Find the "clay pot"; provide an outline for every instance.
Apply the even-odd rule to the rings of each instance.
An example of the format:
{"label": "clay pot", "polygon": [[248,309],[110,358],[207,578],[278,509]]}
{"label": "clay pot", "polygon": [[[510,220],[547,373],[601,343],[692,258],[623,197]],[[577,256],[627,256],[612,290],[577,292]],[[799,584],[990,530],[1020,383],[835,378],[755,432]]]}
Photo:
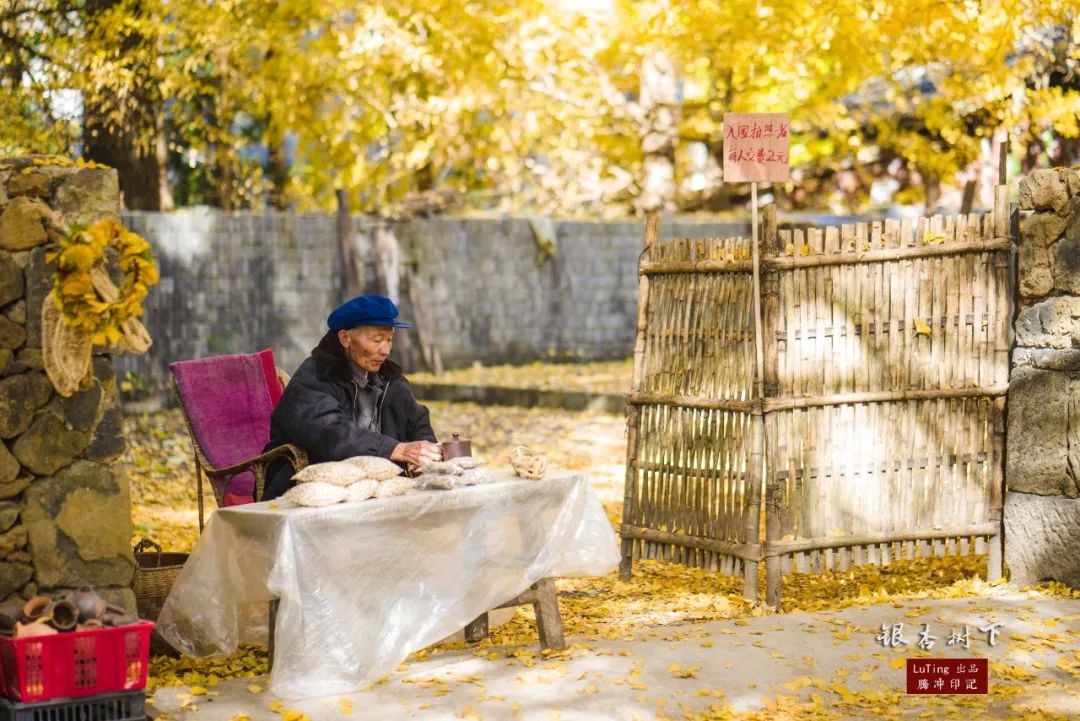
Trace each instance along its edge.
{"label": "clay pot", "polygon": [[101,620],[96,618],[94,619],[90,619],[76,626],[78,631],[89,630],[95,630],[103,628],[105,627]]}
{"label": "clay pot", "polygon": [[33,623],[47,616],[52,602],[51,597],[44,595],[31,597],[23,606],[20,613],[20,620],[25,624]]}
{"label": "clay pot", "polygon": [[79,615],[79,621],[85,624],[88,620],[95,619],[99,619],[106,612],[108,605],[104,598],[99,595],[89,586],[82,586],[73,595],[72,600],[78,609]]}
{"label": "clay pot", "polygon": [[135,623],[138,619],[127,613],[124,609],[115,606],[109,605],[105,613],[102,615],[101,620],[106,627],[119,626]]}
{"label": "clay pot", "polygon": [[439,444],[443,461],[458,457],[471,456],[471,441],[460,439],[458,433],[453,433],[451,441],[445,441]]}
{"label": "clay pot", "polygon": [[14,638],[25,638],[41,636],[55,635],[59,633],[56,629],[46,623],[35,622],[25,624],[20,622],[15,624]]}
{"label": "clay pot", "polygon": [[51,619],[49,622],[53,627],[60,631],[71,631],[76,627],[79,617],[79,611],[75,604],[67,600],[61,600],[52,604],[51,609]]}

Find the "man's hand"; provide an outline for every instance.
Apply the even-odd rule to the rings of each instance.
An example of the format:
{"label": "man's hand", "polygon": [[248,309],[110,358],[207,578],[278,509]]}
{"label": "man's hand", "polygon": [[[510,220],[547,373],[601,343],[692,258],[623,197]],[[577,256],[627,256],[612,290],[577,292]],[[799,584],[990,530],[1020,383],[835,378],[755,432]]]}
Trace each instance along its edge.
{"label": "man's hand", "polygon": [[390,460],[407,463],[411,467],[418,467],[430,462],[440,461],[442,457],[439,446],[429,441],[417,441],[405,443],[399,443],[390,455]]}

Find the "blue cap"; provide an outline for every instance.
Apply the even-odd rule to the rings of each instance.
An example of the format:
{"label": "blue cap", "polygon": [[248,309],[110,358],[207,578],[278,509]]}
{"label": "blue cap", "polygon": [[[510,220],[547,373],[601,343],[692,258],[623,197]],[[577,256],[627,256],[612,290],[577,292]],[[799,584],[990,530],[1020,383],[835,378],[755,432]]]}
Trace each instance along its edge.
{"label": "blue cap", "polygon": [[364,295],[352,299],[335,308],[328,317],[327,322],[330,330],[335,332],[363,326],[370,326],[404,328],[411,328],[410,324],[406,322],[397,320],[398,310],[395,304],[388,298],[377,295]]}

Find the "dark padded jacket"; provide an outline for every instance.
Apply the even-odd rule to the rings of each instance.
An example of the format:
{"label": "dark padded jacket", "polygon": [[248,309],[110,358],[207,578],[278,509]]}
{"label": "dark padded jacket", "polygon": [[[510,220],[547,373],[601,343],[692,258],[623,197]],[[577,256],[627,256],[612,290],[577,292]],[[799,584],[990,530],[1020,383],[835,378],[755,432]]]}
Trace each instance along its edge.
{"label": "dark padded jacket", "polygon": [[[287,443],[293,443],[307,452],[310,464],[335,461],[359,455],[376,455],[388,458],[398,443],[421,440],[436,441],[429,419],[428,409],[416,401],[400,367],[387,359],[378,372],[386,385],[380,401],[381,433],[360,427],[353,418],[359,386],[353,378],[352,366],[334,332],[328,332],[292,377],[271,416],[269,449]],[[277,459],[269,466],[263,500],[275,499],[294,485],[292,467],[285,459]]]}

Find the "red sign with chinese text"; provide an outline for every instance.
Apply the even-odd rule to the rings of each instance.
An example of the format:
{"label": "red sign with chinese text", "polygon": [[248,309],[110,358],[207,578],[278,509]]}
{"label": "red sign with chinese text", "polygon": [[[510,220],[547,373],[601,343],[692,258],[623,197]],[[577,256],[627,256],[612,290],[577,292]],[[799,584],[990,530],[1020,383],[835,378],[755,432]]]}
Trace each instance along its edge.
{"label": "red sign with chinese text", "polygon": [[907,694],[988,694],[988,658],[957,658],[923,659],[906,659]]}
{"label": "red sign with chinese text", "polygon": [[787,113],[724,113],[724,160],[724,182],[770,182],[785,181],[789,179],[789,160],[790,142],[788,118]]}

